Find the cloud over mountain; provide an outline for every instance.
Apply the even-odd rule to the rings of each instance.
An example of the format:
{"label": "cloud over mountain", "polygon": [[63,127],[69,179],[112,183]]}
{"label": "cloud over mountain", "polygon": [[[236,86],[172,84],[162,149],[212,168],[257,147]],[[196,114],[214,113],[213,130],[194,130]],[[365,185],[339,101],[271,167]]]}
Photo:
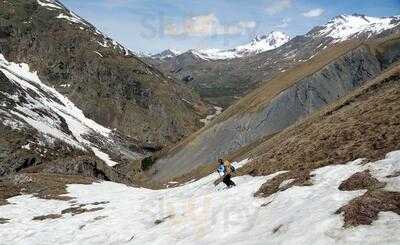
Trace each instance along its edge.
{"label": "cloud over mountain", "polygon": [[235,23],[227,24],[223,24],[213,13],[206,15],[202,15],[191,17],[186,19],[180,23],[172,23],[165,25],[164,32],[166,35],[175,36],[204,36],[227,35],[231,35],[243,33],[256,27],[256,22],[252,21],[240,21]]}
{"label": "cloud over mountain", "polygon": [[306,12],[305,12],[301,14],[305,17],[311,18],[320,16],[324,13],[324,9],[318,8],[314,8],[316,9],[312,9]]}

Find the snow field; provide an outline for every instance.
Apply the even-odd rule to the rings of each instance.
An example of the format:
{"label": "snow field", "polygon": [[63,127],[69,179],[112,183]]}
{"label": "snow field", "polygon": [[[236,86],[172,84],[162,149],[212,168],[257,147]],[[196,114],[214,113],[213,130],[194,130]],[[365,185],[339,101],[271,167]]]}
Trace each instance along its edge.
{"label": "snow field", "polygon": [[[9,199],[12,205],[0,206],[0,217],[11,219],[7,224],[2,225],[0,232],[2,244],[139,244],[246,244],[399,244],[398,230],[400,226],[400,219],[398,215],[390,212],[379,213],[379,219],[370,226],[359,226],[354,228],[344,229],[342,216],[333,213],[354,198],[363,194],[366,190],[356,191],[338,191],[341,182],[357,172],[370,169],[372,175],[388,183],[386,189],[400,191],[400,178],[386,178],[387,175],[400,170],[400,151],[389,153],[386,159],[362,165],[360,159],[343,165],[332,165],[313,171],[312,186],[292,187],[284,191],[275,193],[267,198],[256,198],[252,195],[262,184],[280,173],[262,177],[241,176],[233,178],[238,186],[230,189],[225,189],[222,183],[216,187],[211,183],[218,177],[216,172],[206,177],[175,188],[160,190],[151,190],[143,188],[136,188],[110,182],[95,183],[91,185],[69,185],[69,196],[74,196],[77,203],[84,204],[107,201],[103,210],[72,216],[68,214],[59,219],[39,221],[31,221],[35,216],[59,213],[73,204],[63,201],[43,200],[28,196],[20,196]],[[246,164],[246,160],[238,164]]]}

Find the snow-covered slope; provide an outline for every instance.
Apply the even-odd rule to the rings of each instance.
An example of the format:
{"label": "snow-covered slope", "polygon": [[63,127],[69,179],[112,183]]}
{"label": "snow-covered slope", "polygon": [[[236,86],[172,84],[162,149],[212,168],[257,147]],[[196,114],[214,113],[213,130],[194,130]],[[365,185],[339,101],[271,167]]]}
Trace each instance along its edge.
{"label": "snow-covered slope", "polygon": [[[106,149],[110,150],[115,143],[112,138],[113,134],[112,130],[104,127],[92,120],[87,118],[80,109],[75,106],[70,100],[53,88],[48,86],[41,82],[36,72],[30,72],[28,64],[19,64],[8,62],[0,53],[0,75],[3,73],[8,80],[8,88],[12,91],[11,93],[0,91],[4,97],[0,96],[0,117],[3,124],[18,130],[24,130],[24,128],[34,128],[45,142],[37,142],[45,145],[52,144],[57,140],[60,140],[75,148],[86,151],[93,151],[96,156],[101,159],[110,166],[114,166],[118,163],[110,159],[109,155],[101,150]],[[139,153],[136,157],[140,157]]]}
{"label": "snow-covered slope", "polygon": [[[109,182],[102,182],[89,185],[69,185],[67,195],[76,198],[71,201],[44,200],[28,195],[15,197],[8,200],[12,205],[0,206],[0,217],[9,221],[0,228],[1,242],[5,244],[137,244],[143,245],[168,244],[235,244],[239,245],[298,244],[399,244],[400,240],[398,233],[400,226],[400,219],[397,214],[390,212],[381,212],[377,221],[368,226],[364,225],[351,228],[343,228],[343,217],[334,212],[354,198],[364,194],[367,190],[349,191],[340,191],[337,186],[353,174],[368,169],[378,180],[387,182],[385,189],[391,191],[400,191],[400,177],[390,178],[385,177],[400,169],[400,151],[389,153],[386,159],[376,162],[364,164],[359,160],[342,165],[327,166],[313,171],[312,186],[294,186],[265,198],[255,198],[253,194],[263,182],[268,181],[281,172],[264,177],[243,176],[232,179],[237,183],[237,187],[226,190],[222,183],[214,188],[213,181],[218,177],[216,173],[194,182],[178,187],[157,191],[140,188],[136,188]],[[52,214],[57,215],[70,208],[83,206],[92,211],[74,215],[63,213],[61,218],[32,221],[34,217]],[[236,166],[247,163],[243,161]]]}
{"label": "snow-covered slope", "polygon": [[339,42],[344,41],[348,39],[358,37],[362,35],[367,35],[367,37],[378,34],[384,31],[395,27],[400,24],[400,16],[386,17],[371,17],[363,15],[358,15],[341,15],[333,19],[323,26],[321,26],[321,30],[315,34],[315,36],[324,37],[330,37],[334,39],[334,42]]}

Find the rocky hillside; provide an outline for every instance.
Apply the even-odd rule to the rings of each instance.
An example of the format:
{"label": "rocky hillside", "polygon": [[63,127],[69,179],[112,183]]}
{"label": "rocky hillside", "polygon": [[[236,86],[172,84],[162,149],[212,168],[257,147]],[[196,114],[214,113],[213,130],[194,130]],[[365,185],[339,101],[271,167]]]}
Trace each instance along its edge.
{"label": "rocky hillside", "polygon": [[[385,158],[386,153],[400,148],[400,136],[397,128],[400,121],[399,109],[400,83],[400,64],[397,62],[377,77],[369,81],[357,89],[321,110],[278,133],[258,140],[231,153],[227,157],[231,159],[253,159],[239,171],[239,175],[248,174],[255,176],[267,175],[280,171],[290,171],[290,173],[280,178],[295,179],[299,185],[308,180],[310,171],[323,166],[341,164],[361,158],[367,161],[372,161]],[[176,179],[180,183],[205,176],[215,170],[215,162],[208,165],[204,165]],[[269,186],[273,190],[277,190],[277,186]]]}
{"label": "rocky hillside", "polygon": [[199,120],[206,115],[206,108],[198,96],[189,89],[163,76],[160,72],[143,62],[130,51],[115,41],[98,31],[95,27],[64,7],[61,3],[55,0],[8,0],[0,2],[0,53],[4,55],[7,60],[17,63],[28,63],[32,70],[38,72],[39,77],[44,83],[54,87],[79,107],[87,117],[108,128],[116,128],[125,135],[129,135],[142,144],[137,146],[156,149],[180,140],[184,136],[198,129],[202,124]]}
{"label": "rocky hillside", "polygon": [[10,175],[27,169],[31,167],[40,166],[44,172],[48,171],[61,174],[76,174],[121,182],[132,182],[126,177],[120,176],[112,167],[122,163],[131,163],[144,157],[148,153],[142,149],[133,147],[137,142],[131,138],[122,136],[118,131],[106,128],[88,118],[67,98],[53,88],[46,85],[38,78],[37,74],[29,71],[28,65],[9,62],[0,54],[0,113],[2,138],[0,142],[0,177]]}
{"label": "rocky hillside", "polygon": [[360,42],[354,41],[346,42],[325,50],[310,60],[276,77],[242,99],[220,115],[207,126],[188,138],[169,152],[166,156],[158,161],[154,168],[156,173],[155,178],[166,179],[188,172],[201,165],[214,161],[218,158],[232,153],[240,148],[275,134],[328,105],[362,85],[368,80],[378,76],[385,69],[400,59],[400,39],[397,35],[390,37],[368,42]]}
{"label": "rocky hillside", "polygon": [[341,15],[333,19],[325,25],[316,27],[304,35],[295,37],[283,45],[268,51],[253,55],[225,60],[211,60],[192,52],[187,52],[177,55],[173,55],[163,59],[152,59],[148,60],[161,70],[185,84],[189,85],[196,89],[204,99],[214,104],[225,108],[241,97],[275,76],[313,57],[325,49],[335,44],[352,39],[364,40],[377,38],[398,32],[400,20],[399,16],[383,18],[377,18],[360,15]]}

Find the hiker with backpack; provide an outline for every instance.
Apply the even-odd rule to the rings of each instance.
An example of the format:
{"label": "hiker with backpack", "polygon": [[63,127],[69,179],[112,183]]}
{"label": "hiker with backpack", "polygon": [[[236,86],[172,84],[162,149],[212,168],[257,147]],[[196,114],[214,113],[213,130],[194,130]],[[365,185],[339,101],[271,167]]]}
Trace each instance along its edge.
{"label": "hiker with backpack", "polygon": [[223,180],[222,180],[226,185],[229,188],[236,185],[231,179],[232,175],[235,171],[235,169],[233,165],[227,160],[219,159],[218,162],[219,164],[217,168],[218,173],[223,177]]}

